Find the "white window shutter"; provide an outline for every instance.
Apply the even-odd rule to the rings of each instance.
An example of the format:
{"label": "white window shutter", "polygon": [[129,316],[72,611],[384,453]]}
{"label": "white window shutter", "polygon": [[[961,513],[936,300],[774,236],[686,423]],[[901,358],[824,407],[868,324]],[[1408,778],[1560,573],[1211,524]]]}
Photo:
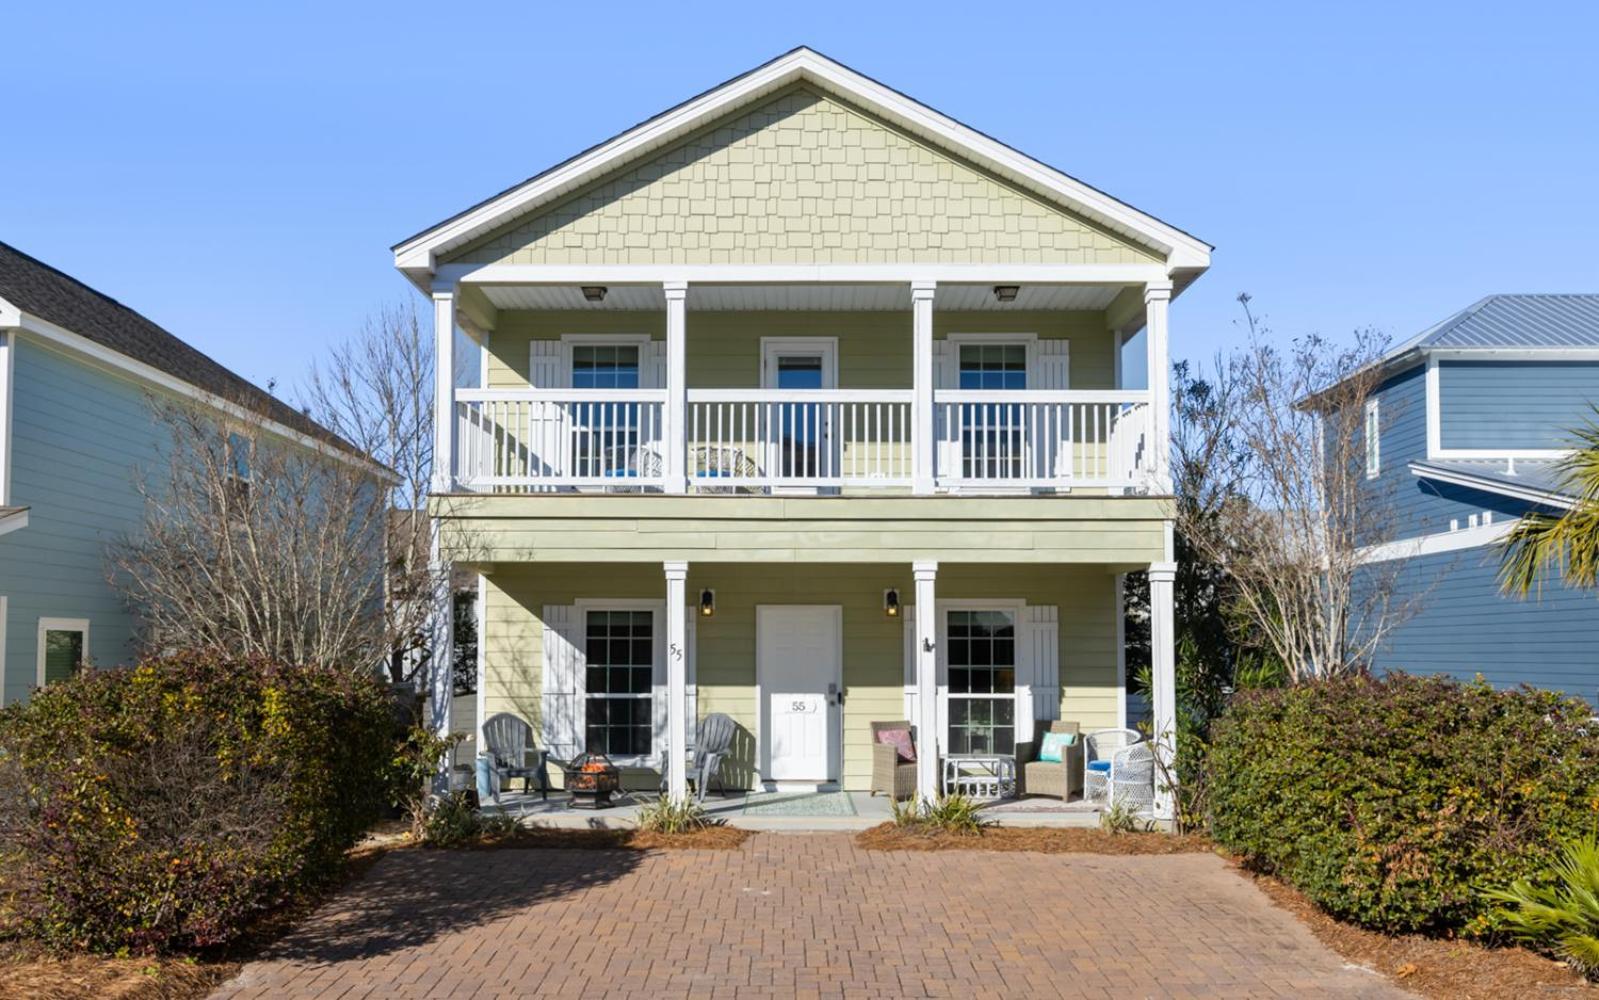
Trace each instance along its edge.
{"label": "white window shutter", "polygon": [[[946,407],[935,403],[934,412],[935,466],[936,475],[940,480],[959,476],[962,470],[961,455],[961,444],[957,437],[956,421],[951,419]],[[946,339],[933,341],[934,388],[944,390],[959,388],[958,357],[955,345]]]}
{"label": "white window shutter", "polygon": [[569,605],[546,605],[543,609],[543,680],[541,698],[542,744],[555,757],[568,761],[586,748],[585,730],[586,708],[585,703],[586,667],[584,651],[578,640],[581,623],[578,607]]}
{"label": "white window shutter", "polygon": [[664,341],[651,339],[640,345],[640,388],[664,388],[666,384],[666,354]]}
{"label": "white window shutter", "polygon": [[1060,715],[1059,630],[1058,607],[1051,605],[1029,605],[1023,609],[1023,664],[1018,663],[1017,742],[1030,741],[1034,738],[1034,720],[1056,720]]}
{"label": "white window shutter", "polygon": [[1062,391],[1070,389],[1069,356],[1070,340],[1058,339],[1041,339],[1037,341],[1037,359],[1038,369],[1036,373],[1030,373],[1029,387],[1043,390]]}
{"label": "white window shutter", "polygon": [[958,357],[953,345],[948,339],[934,339],[933,344],[934,378],[936,389],[958,389]]}
{"label": "white window shutter", "polygon": [[535,339],[529,342],[529,359],[528,380],[531,388],[538,389],[566,388],[569,380],[563,372],[563,345],[559,340]]}

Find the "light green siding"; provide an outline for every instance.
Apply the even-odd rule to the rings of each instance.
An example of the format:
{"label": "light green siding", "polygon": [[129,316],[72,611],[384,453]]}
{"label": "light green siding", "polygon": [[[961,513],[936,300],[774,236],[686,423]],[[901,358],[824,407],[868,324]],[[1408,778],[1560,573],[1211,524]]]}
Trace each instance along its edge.
{"label": "light green siding", "polygon": [[[912,320],[909,309],[902,312],[689,312],[686,342],[688,386],[695,389],[760,387],[761,337],[837,337],[839,387],[847,389],[908,389],[912,387]],[[1042,339],[1069,340],[1071,389],[1109,389],[1114,387],[1114,343],[1105,314],[1087,311],[1012,311],[1008,312],[935,312],[935,338],[962,333],[1031,333]],[[526,388],[532,340],[557,340],[568,334],[641,334],[664,340],[665,312],[539,311],[501,311],[489,341],[488,388]]]}
{"label": "light green siding", "polygon": [[737,113],[639,165],[627,168],[529,219],[519,221],[459,250],[448,261],[527,264],[640,264],[973,262],[1094,264],[1150,262],[1157,257],[1086,220],[1022,192],[956,158],[913,139],[838,99],[797,87],[752,110]]}
{"label": "light green siding", "polygon": [[543,495],[436,497],[431,510],[442,519],[442,543],[449,558],[463,562],[655,562],[678,559],[719,562],[844,563],[930,559],[972,563],[1098,564],[1131,567],[1163,560],[1165,501],[1140,497],[845,497],[811,498],[711,496]]}
{"label": "light green siding", "polygon": [[[732,716],[742,730],[728,779],[748,785],[754,775],[756,606],[771,604],[827,604],[843,608],[844,738],[843,778],[846,788],[865,789],[870,775],[870,722],[904,717],[904,622],[882,614],[882,593],[887,586],[913,593],[908,561],[847,566],[689,565],[688,593],[709,587],[717,592],[716,615],[695,620],[699,714],[722,712]],[[1023,599],[1030,604],[1057,606],[1060,620],[1061,717],[1078,721],[1088,730],[1119,723],[1114,578],[1103,566],[1061,567],[988,564],[941,568],[938,583],[940,599]],[[576,599],[665,599],[661,567],[596,563],[576,569],[567,565],[503,564],[489,567],[485,647],[485,703],[487,712],[509,711],[539,726],[543,606],[572,604]]]}

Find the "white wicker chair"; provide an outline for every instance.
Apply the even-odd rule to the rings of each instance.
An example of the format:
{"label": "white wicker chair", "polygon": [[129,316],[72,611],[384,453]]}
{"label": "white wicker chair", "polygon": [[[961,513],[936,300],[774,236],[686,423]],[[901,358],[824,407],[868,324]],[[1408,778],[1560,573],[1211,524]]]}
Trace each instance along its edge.
{"label": "white wicker chair", "polygon": [[1153,813],[1155,766],[1153,746],[1149,741],[1142,741],[1114,753],[1111,758],[1111,766],[1108,776],[1108,807],[1113,808],[1120,806],[1141,814]]}
{"label": "white wicker chair", "polygon": [[1084,739],[1084,771],[1083,796],[1085,801],[1106,798],[1114,753],[1141,742],[1142,736],[1136,730],[1113,728],[1099,730],[1088,734]]}

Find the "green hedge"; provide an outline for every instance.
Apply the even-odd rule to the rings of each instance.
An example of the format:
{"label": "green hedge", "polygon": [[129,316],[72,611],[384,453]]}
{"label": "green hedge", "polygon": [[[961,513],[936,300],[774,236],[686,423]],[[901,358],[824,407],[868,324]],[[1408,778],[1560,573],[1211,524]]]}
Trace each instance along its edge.
{"label": "green hedge", "polygon": [[258,914],[339,872],[345,852],[383,811],[392,797],[386,778],[396,745],[390,700],[378,681],[333,671],[193,654],[152,661],[132,669],[85,672],[0,712],[0,916],[10,929],[59,948],[147,952],[220,944],[237,936]]}
{"label": "green hedge", "polygon": [[1518,877],[1540,877],[1558,852],[1561,838],[1594,832],[1599,815],[1599,732],[1587,703],[1536,690],[1496,691],[1488,686],[1395,674],[1380,679],[1354,678],[1241,694],[1213,729],[1208,769],[1212,834],[1218,842],[1260,869],[1280,875],[1337,917],[1380,930],[1482,933],[1490,929],[1489,906],[1476,890],[1507,885]]}

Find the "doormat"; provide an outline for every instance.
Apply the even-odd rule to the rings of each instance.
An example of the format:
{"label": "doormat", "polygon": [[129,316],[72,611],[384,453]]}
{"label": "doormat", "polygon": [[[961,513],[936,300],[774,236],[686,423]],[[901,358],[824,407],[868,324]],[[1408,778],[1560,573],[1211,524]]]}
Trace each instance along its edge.
{"label": "doormat", "polygon": [[752,792],[747,795],[743,812],[745,816],[849,817],[857,815],[849,794],[844,792]]}

